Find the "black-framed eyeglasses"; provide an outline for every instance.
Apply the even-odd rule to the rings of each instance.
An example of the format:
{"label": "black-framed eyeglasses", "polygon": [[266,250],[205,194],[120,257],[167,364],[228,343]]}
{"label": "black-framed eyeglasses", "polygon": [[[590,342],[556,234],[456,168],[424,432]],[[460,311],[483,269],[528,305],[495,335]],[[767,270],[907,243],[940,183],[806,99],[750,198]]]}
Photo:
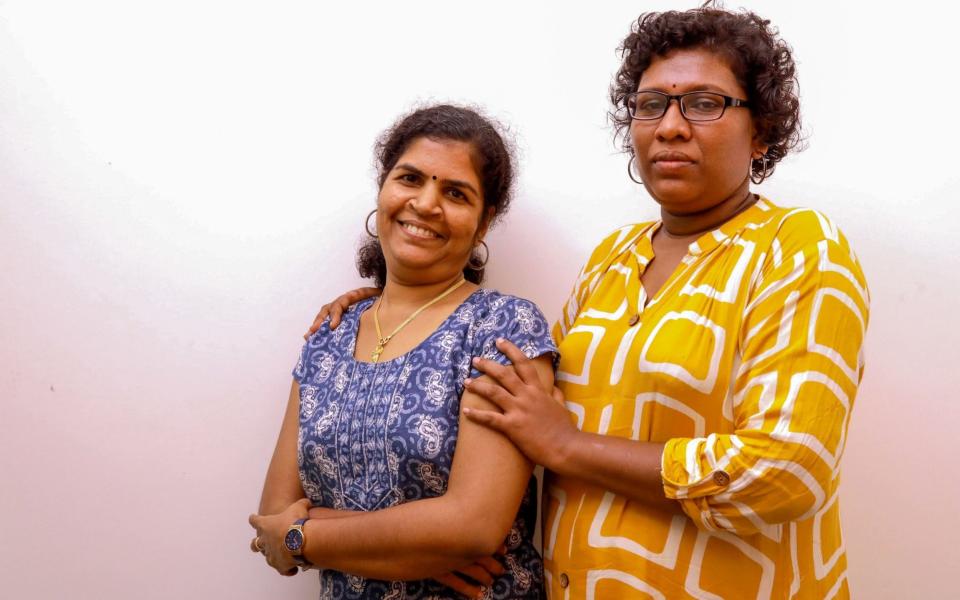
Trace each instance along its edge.
{"label": "black-framed eyeglasses", "polygon": [[682,115],[689,121],[711,121],[719,119],[723,116],[726,107],[749,107],[749,103],[745,100],[739,99],[713,92],[697,91],[674,95],[656,91],[639,91],[627,95],[626,100],[627,111],[632,119],[639,120],[655,120],[664,116],[672,100],[678,101]]}

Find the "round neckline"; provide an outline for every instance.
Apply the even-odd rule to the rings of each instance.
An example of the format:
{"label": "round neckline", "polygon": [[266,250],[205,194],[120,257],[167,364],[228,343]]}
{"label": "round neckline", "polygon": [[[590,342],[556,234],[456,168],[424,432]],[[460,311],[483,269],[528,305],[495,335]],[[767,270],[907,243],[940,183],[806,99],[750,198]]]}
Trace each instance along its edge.
{"label": "round neckline", "polygon": [[419,349],[426,344],[436,335],[460,312],[463,307],[482,291],[486,291],[486,288],[478,287],[456,306],[452,312],[438,325],[436,329],[412,348],[405,352],[389,360],[381,360],[375,363],[368,360],[360,360],[355,357],[357,343],[359,335],[360,321],[362,314],[371,308],[376,300],[380,296],[376,296],[369,299],[369,304],[362,306],[358,302],[356,313],[356,330],[353,336],[348,352],[349,358],[353,363],[373,367],[389,364],[406,359],[410,354]]}

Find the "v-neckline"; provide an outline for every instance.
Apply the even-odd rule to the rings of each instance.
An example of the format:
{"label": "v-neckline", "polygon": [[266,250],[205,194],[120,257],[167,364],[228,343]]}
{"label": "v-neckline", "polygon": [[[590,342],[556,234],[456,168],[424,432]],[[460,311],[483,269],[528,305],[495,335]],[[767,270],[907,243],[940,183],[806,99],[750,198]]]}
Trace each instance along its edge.
{"label": "v-neckline", "polygon": [[485,288],[479,287],[462,300],[454,309],[431,333],[409,350],[393,358],[374,362],[356,358],[356,350],[360,329],[360,320],[363,314],[372,307],[379,296],[372,297],[365,306],[358,303],[356,313],[356,329],[348,352],[350,359],[356,364],[370,366],[384,365],[400,361],[429,342],[437,333],[446,328],[448,324],[474,296],[481,292]]}
{"label": "v-neckline", "polygon": [[[673,271],[652,297],[643,284],[642,272],[639,277],[639,283],[642,290],[642,303],[639,312],[644,312],[659,301],[664,295],[666,290],[674,286],[677,280],[700,258],[708,254],[742,229],[746,223],[758,220],[755,213],[769,211],[771,206],[768,200],[760,194],[756,201],[745,209],[736,214],[730,219],[714,228],[703,233],[688,245],[687,251]],[[650,226],[642,235],[650,246],[650,256],[643,268],[643,273],[656,256],[653,247],[653,237],[663,224],[662,220],[653,221]]]}

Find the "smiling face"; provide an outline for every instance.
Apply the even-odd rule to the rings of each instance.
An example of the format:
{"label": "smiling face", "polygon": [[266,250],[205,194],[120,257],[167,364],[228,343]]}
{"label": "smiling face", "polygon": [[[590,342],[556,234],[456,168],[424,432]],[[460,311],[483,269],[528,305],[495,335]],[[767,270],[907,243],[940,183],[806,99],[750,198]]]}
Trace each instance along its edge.
{"label": "smiling face", "polygon": [[[758,156],[767,149],[757,140],[749,108],[727,107],[720,120],[704,122],[689,122],[682,116],[678,102],[671,102],[666,114],[656,121],[632,121],[630,131],[639,171],[648,191],[665,211],[677,215],[690,215],[714,208],[741,190],[747,190],[751,157]],[[707,49],[695,48],[675,51],[653,60],[640,79],[638,89],[658,91],[673,95],[693,91],[710,91],[746,100],[746,93],[725,60]]]}
{"label": "smiling face", "polygon": [[453,278],[464,268],[474,247],[483,238],[489,218],[484,218],[484,205],[481,184],[474,165],[471,145],[465,142],[450,140],[438,140],[422,137],[411,142],[385,178],[378,197],[377,224],[379,239],[386,260],[388,277],[412,284],[436,283]]}

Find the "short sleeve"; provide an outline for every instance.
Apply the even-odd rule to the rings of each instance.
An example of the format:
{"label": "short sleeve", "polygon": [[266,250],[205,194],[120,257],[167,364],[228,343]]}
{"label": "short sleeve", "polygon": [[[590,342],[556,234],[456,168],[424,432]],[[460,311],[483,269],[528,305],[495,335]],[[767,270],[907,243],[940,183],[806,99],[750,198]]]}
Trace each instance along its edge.
{"label": "short sleeve", "polygon": [[293,378],[302,385],[307,383],[314,384],[323,383],[333,375],[333,369],[344,354],[352,354],[358,328],[359,316],[375,299],[365,299],[347,309],[338,327],[334,330],[329,329],[329,317],[324,321],[316,332],[309,337],[302,348],[296,364],[292,372]]}
{"label": "short sleeve", "polygon": [[315,371],[319,366],[315,356],[320,351],[324,344],[324,338],[330,335],[330,331],[328,327],[329,318],[323,323],[320,329],[308,337],[302,348],[295,366],[292,372],[293,377],[299,384],[304,384],[309,378],[311,370]]}
{"label": "short sleeve", "polygon": [[311,341],[316,337],[319,331],[311,335],[303,345],[292,373],[293,378],[299,383],[303,384],[307,374],[306,372],[307,368],[306,367],[309,363],[309,359],[312,352]]}
{"label": "short sleeve", "polygon": [[[499,296],[491,302],[488,312],[478,321],[472,345],[472,356],[485,358],[506,365],[511,361],[495,346],[497,338],[504,338],[520,348],[527,357],[532,359],[547,354],[552,354],[554,370],[559,359],[559,353],[550,333],[550,328],[546,319],[540,309],[534,303],[524,299],[511,296]],[[470,377],[479,377],[483,374],[471,366]]]}

